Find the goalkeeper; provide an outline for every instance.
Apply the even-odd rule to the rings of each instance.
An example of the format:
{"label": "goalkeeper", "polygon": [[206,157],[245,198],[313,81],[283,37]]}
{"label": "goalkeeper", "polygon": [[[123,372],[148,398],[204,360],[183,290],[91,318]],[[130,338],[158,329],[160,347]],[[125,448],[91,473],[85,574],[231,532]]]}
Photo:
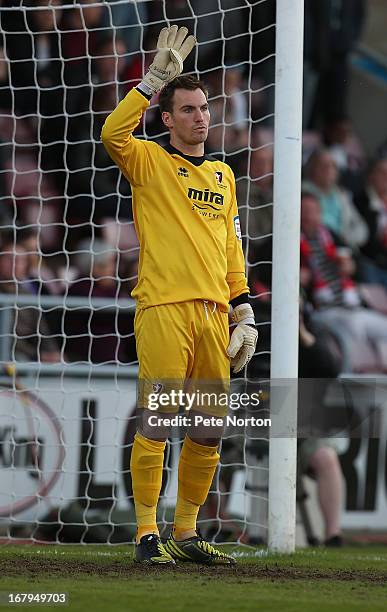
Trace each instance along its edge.
{"label": "goalkeeper", "polygon": [[[230,376],[230,359],[235,373],[241,371],[253,356],[257,339],[253,310],[248,302],[248,292],[235,191],[235,180],[230,166],[204,155],[204,143],[207,138],[210,118],[206,90],[202,82],[191,76],[181,76],[183,62],[195,45],[195,40],[184,27],[173,26],[161,30],[158,41],[158,51],[143,81],[131,91],[106,120],[102,132],[104,146],[132,186],[134,223],[140,244],[138,283],[132,293],[137,305],[135,323],[140,385],[139,408],[148,411],[147,398],[151,391],[165,390],[194,381],[217,381],[222,388],[228,388]],[[233,564],[234,559],[213,547],[202,538],[196,527],[197,513],[206,500],[219,459],[218,448],[221,435],[186,435],[179,462],[178,493],[173,530],[166,544],[161,543],[156,522],[156,510],[162,482],[163,459],[167,436],[142,428],[136,433],[131,458],[131,471],[137,526],[135,560],[142,563],[169,564],[177,560],[213,564]],[[170,144],[164,148],[156,143],[135,139],[133,134],[153,95],[160,91],[159,103],[162,119],[170,134]],[[225,417],[225,407],[195,405],[197,413]],[[236,326],[229,341],[228,316],[231,303],[232,319]],[[179,408],[171,405],[162,407],[163,412],[173,414]]]}

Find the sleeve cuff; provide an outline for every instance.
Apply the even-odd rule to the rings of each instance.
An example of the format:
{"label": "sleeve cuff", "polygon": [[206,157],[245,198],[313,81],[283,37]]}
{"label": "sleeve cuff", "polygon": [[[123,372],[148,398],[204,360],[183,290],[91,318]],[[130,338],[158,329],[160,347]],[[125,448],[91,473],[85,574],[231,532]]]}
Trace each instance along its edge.
{"label": "sleeve cuff", "polygon": [[136,86],[137,91],[139,91],[143,96],[149,100],[153,97],[154,94],[148,86],[143,81]]}
{"label": "sleeve cuff", "polygon": [[234,308],[239,305],[245,303],[249,304],[249,300],[248,293],[244,293],[234,298],[230,301],[231,306]]}

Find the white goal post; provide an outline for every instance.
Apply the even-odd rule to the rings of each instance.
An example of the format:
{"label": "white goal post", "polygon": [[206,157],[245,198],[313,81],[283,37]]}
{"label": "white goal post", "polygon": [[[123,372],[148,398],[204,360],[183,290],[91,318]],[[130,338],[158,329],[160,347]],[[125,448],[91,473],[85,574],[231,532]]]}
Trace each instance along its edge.
{"label": "white goal post", "polygon": [[[269,549],[280,552],[293,552],[295,547],[297,441],[297,393],[298,359],[300,227],[302,120],[303,24],[304,0],[278,0],[277,5],[276,32],[276,71],[274,167],[273,252],[271,369],[272,389],[271,393],[272,419],[269,453],[269,498],[268,539]],[[288,385],[287,394],[282,393],[284,385]]]}

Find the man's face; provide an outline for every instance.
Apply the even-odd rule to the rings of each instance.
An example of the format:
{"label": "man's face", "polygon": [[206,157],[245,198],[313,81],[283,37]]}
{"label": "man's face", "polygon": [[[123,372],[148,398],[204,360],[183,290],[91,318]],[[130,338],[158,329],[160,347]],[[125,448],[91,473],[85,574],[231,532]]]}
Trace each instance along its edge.
{"label": "man's face", "polygon": [[338,171],[336,163],[333,158],[329,153],[322,153],[314,162],[311,175],[312,180],[322,189],[326,189],[330,188],[335,185],[338,179]]}
{"label": "man's face", "polygon": [[200,89],[192,90],[178,89],[174,91],[173,102],[173,112],[163,112],[162,117],[164,124],[169,128],[175,139],[180,141],[188,145],[193,145],[205,142],[207,138],[210,119],[209,106],[204,92]]}
{"label": "man's face", "polygon": [[314,197],[305,195],[302,199],[301,204],[301,229],[305,234],[307,236],[311,238],[315,236],[319,227],[321,223],[321,217],[320,204]]}

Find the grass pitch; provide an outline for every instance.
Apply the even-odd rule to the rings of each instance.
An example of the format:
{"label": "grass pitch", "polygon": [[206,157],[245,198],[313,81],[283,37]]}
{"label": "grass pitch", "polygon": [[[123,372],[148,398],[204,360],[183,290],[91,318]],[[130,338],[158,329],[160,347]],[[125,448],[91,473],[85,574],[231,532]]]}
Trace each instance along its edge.
{"label": "grass pitch", "polygon": [[[67,592],[70,605],[64,609],[102,611],[181,612],[206,611],[217,612],[254,610],[296,612],[313,610],[314,612],[383,611],[387,610],[387,547],[353,547],[336,550],[312,549],[298,552],[291,556],[269,555],[266,551],[244,547],[226,547],[239,559],[235,567],[208,567],[181,563],[174,568],[147,568],[133,564],[131,546],[0,546],[0,590],[4,596],[4,592]],[[29,610],[31,606],[13,605],[20,610]]]}

